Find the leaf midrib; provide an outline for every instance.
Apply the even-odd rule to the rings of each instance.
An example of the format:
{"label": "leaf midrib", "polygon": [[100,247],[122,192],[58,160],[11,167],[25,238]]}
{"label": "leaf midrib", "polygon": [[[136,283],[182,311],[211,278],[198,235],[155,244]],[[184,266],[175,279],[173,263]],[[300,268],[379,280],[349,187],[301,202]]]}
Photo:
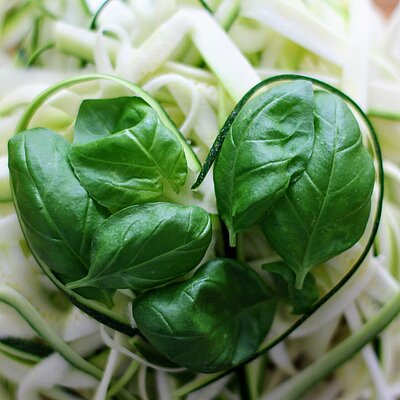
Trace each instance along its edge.
{"label": "leaf midrib", "polygon": [[[139,268],[145,267],[147,265],[157,261],[158,259],[169,256],[171,254],[191,245],[191,244],[196,242],[202,240],[207,232],[207,228],[210,224],[208,222],[204,227],[199,235],[195,237],[191,240],[165,253],[159,254],[152,258],[135,265],[131,266],[134,261],[132,261],[128,264],[126,264],[119,269],[119,271],[113,271],[113,273],[91,275],[91,279],[94,281],[100,279],[104,279],[108,277],[111,277],[116,274],[121,275],[126,274]],[[137,253],[137,258],[144,245],[147,244],[149,240],[152,240],[152,236],[157,229],[161,226],[161,221],[153,230],[152,232],[135,252]],[[116,252],[116,253],[106,265],[100,272],[106,271],[112,264],[116,259],[119,256],[120,252]],[[201,247],[196,247],[198,248],[191,249],[191,251],[198,251]],[[127,232],[132,227],[133,223],[127,228]],[[187,232],[185,236],[187,238]]]}
{"label": "leaf midrib", "polygon": [[70,244],[66,239],[59,229],[47,207],[47,206],[43,200],[37,184],[28,162],[27,154],[27,148],[26,137],[24,137],[24,144],[25,164],[29,175],[36,189],[36,191],[40,198],[45,210],[46,210],[46,214],[52,223],[53,227],[55,231],[63,241],[71,252],[86,268],[87,271],[89,268],[89,266],[73,248]]}
{"label": "leaf midrib", "polygon": [[[232,179],[229,179],[229,188],[228,195],[230,208],[232,211],[232,203],[234,195],[233,194],[235,190],[236,186],[234,183],[234,177],[236,176],[237,162],[239,150],[241,145],[243,141],[241,140],[237,145],[233,138],[233,132],[232,127],[234,123],[232,123],[229,132],[232,139],[232,143],[236,150],[233,162],[232,175]],[[258,116],[261,112],[265,110],[269,110],[273,105],[275,103],[287,96],[302,90],[303,89],[301,86],[289,92],[285,93],[281,96],[272,100],[267,106],[260,107],[259,111],[255,114],[254,118]],[[240,137],[244,139],[248,132],[252,124],[250,122]],[[234,215],[231,213],[230,217],[232,224]],[[233,223],[232,226],[233,229]]]}

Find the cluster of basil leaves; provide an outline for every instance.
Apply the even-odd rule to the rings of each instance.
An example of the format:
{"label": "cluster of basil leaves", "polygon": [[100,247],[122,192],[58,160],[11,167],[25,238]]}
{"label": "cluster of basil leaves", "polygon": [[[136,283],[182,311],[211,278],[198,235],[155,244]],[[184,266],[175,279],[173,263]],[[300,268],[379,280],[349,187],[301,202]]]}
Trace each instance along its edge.
{"label": "cluster of basil leaves", "polygon": [[161,121],[154,109],[138,96],[101,100],[85,100],[79,108],[72,145],[56,133],[43,128],[30,129],[14,136],[9,142],[9,166],[14,201],[27,242],[40,265],[45,265],[60,281],[86,298],[94,299],[111,307],[115,289],[132,289],[137,295],[133,303],[133,316],[142,335],[161,353],[174,363],[199,372],[214,372],[238,365],[255,353],[271,326],[278,298],[290,303],[294,313],[304,313],[318,298],[314,278],[308,272],[316,265],[340,253],[358,241],[364,231],[369,215],[374,176],[373,160],[363,145],[359,127],[351,111],[340,98],[328,92],[314,91],[310,81],[297,81],[277,86],[251,99],[232,120],[224,142],[218,151],[214,172],[215,191],[220,216],[228,228],[233,244],[236,233],[259,223],[266,237],[283,260],[264,266],[275,282],[272,290],[250,266],[233,259],[216,258],[198,267],[211,241],[212,229],[209,215],[201,207],[172,204],[163,199],[164,188],[168,184],[177,194],[187,179],[187,164],[181,142]]}

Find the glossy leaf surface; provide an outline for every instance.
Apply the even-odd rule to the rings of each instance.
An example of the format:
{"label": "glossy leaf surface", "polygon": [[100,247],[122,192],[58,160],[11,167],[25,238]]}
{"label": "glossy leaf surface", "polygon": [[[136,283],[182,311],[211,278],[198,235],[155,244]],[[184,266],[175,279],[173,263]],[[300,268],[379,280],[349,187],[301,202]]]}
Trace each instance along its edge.
{"label": "glossy leaf surface", "polygon": [[303,287],[300,289],[295,289],[295,282],[296,276],[294,272],[289,268],[285,262],[279,261],[263,265],[262,268],[270,273],[274,282],[278,297],[291,306],[293,314],[302,314],[310,310],[311,306],[316,303],[319,297],[315,279],[311,273],[307,274],[304,281]]}
{"label": "glossy leaf surface", "polygon": [[165,182],[177,192],[185,182],[187,174],[187,165],[183,147],[173,132],[162,123],[157,114],[145,101],[137,97],[122,97],[114,99],[86,100],[82,103],[76,122],[74,143],[71,149],[70,158],[73,168],[81,183],[95,200],[111,210],[115,211],[131,205],[157,200],[162,195]]}
{"label": "glossy leaf surface", "polygon": [[[15,136],[9,141],[9,165],[14,201],[22,227],[31,250],[40,263],[44,263],[59,276],[64,283],[81,278],[86,275],[89,268],[91,243],[92,237],[95,230],[108,217],[109,213],[93,201],[82,187],[73,172],[67,157],[70,145],[66,140],[57,134],[48,130],[39,128],[26,131]],[[99,290],[97,293],[86,290],[83,294],[90,298],[96,298],[103,301],[109,302],[109,296]]]}
{"label": "glossy leaf surface", "polygon": [[338,96],[324,92],[316,92],[314,109],[316,138],[312,156],[303,175],[287,191],[283,197],[270,211],[262,222],[262,228],[266,236],[274,248],[296,274],[296,287],[300,288],[307,272],[316,265],[342,252],[355,244],[363,234],[368,220],[374,183],[374,169],[372,159],[363,144],[360,129],[350,109]]}
{"label": "glossy leaf surface", "polygon": [[223,144],[214,168],[214,178],[218,209],[231,234],[249,227],[258,221],[276,200],[281,197],[291,182],[300,176],[311,154],[314,139],[313,116],[313,90],[310,82],[296,81],[277,86],[261,94],[249,101],[237,115]]}
{"label": "glossy leaf surface", "polygon": [[192,278],[185,282],[170,285],[160,289],[147,292],[133,302],[133,312],[135,320],[140,330],[153,346],[175,363],[196,371],[209,373],[230,368],[246,360],[255,352],[270,328],[275,310],[276,302],[272,292],[250,267],[230,259],[216,259],[205,264],[199,268]]}
{"label": "glossy leaf surface", "polygon": [[138,290],[150,288],[164,284],[187,273],[197,266],[203,257],[210,243],[212,234],[211,224],[209,216],[204,210],[196,206],[182,206],[166,203],[151,203],[143,205],[133,206],[120,211],[112,216],[98,228],[94,235],[92,248],[91,265],[88,276],[76,285],[118,289],[127,288]]}

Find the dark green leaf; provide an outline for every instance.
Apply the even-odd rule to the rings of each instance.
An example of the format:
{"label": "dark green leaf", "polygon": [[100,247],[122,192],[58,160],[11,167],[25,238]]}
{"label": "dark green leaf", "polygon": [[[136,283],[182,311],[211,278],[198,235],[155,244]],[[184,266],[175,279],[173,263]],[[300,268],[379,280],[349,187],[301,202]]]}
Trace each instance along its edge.
{"label": "dark green leaf", "polygon": [[157,200],[162,195],[165,181],[177,192],[185,182],[187,174],[187,165],[183,147],[175,135],[162,123],[157,114],[145,101],[137,97],[124,97],[115,99],[85,100],[80,108],[76,122],[74,143],[70,152],[70,160],[75,172],[81,183],[93,198],[113,212],[128,206]]}
{"label": "dark green leaf", "polygon": [[93,240],[91,265],[88,276],[70,287],[89,286],[104,288],[130,288],[136,290],[151,288],[165,283],[184,275],[196,267],[203,257],[210,243],[212,234],[211,224],[209,216],[204,210],[196,206],[182,206],[166,203],[151,203],[143,205],[132,206],[120,211],[112,216],[96,230]]}
{"label": "dark green leaf", "polygon": [[[66,140],[57,134],[48,130],[39,128],[26,131],[15,136],[9,141],[9,165],[14,201],[22,227],[29,245],[38,262],[46,264],[49,268],[57,274],[64,283],[81,278],[86,275],[89,268],[91,242],[94,231],[108,216],[108,212],[93,201],[79,183],[69,164],[67,156],[70,145]],[[98,292],[95,297],[105,301],[104,292]]]}
{"label": "dark green leaf", "polygon": [[284,196],[270,211],[261,223],[263,231],[274,248],[296,274],[296,287],[301,288],[305,275],[316,265],[344,251],[356,243],[364,232],[369,216],[372,192],[374,184],[374,169],[372,159],[363,144],[359,126],[348,106],[338,96],[324,92],[316,92],[314,109],[315,117],[315,143],[312,156],[303,175],[287,191]]}
{"label": "dark green leaf", "polygon": [[280,261],[263,265],[262,269],[268,271],[272,277],[275,284],[275,288],[280,298],[285,302],[292,306],[292,310],[293,314],[303,314],[310,310],[311,306],[316,303],[319,297],[315,280],[312,274],[308,273],[305,278],[303,287],[300,289],[295,289],[295,282],[296,276],[294,272],[289,268],[285,262]]}
{"label": "dark green leaf", "polygon": [[146,360],[161,367],[168,368],[179,368],[179,366],[171,361],[153,347],[144,339],[138,337],[133,344],[134,347],[137,353],[141,356]]}
{"label": "dark green leaf", "polygon": [[257,349],[271,326],[276,305],[276,301],[271,291],[254,271],[250,267],[230,259],[218,259],[209,262],[200,267],[193,277],[186,282],[174,284],[156,290],[148,291],[133,302],[133,315],[139,329],[153,346],[175,363],[196,371],[209,373],[233,367],[248,359]]}
{"label": "dark green leaf", "polygon": [[214,178],[218,209],[232,236],[238,231],[249,227],[258,221],[278,198],[282,196],[289,184],[300,176],[311,154],[314,137],[312,106],[313,102],[313,90],[310,82],[297,81],[275,87],[249,101],[238,114],[223,144],[214,168]]}

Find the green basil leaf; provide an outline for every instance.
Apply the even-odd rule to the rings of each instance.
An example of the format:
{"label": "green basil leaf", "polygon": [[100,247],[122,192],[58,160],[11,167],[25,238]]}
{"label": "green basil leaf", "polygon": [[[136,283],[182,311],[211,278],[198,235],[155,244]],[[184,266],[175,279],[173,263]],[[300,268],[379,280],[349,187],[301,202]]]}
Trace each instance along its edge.
{"label": "green basil leaf", "polygon": [[[74,174],[68,161],[69,143],[59,135],[46,129],[38,128],[23,132],[13,137],[9,142],[9,167],[14,201],[22,227],[28,243],[39,264],[44,263],[65,283],[81,278],[86,275],[89,268],[91,242],[94,231],[110,215],[107,211],[93,201],[82,187]],[[110,297],[106,292],[86,293],[87,297],[94,298],[110,303]]]}
{"label": "green basil leaf", "polygon": [[210,243],[212,235],[211,222],[208,214],[202,209],[196,206],[183,206],[166,203],[151,203],[143,205],[132,206],[118,212],[105,221],[96,231],[93,238],[91,264],[88,276],[81,280],[72,284],[71,287],[90,286],[102,288],[113,288],[117,289],[128,288],[136,290],[146,289],[159,286],[186,274],[196,267],[203,257]]}
{"label": "green basil leaf", "polygon": [[277,199],[281,197],[291,182],[301,175],[311,154],[314,137],[313,118],[313,89],[311,83],[306,81],[295,81],[272,88],[249,101],[241,110],[234,121],[223,144],[214,168],[215,189],[218,209],[231,234],[231,239],[237,231],[248,228],[257,222]]}
{"label": "green basil leaf", "polygon": [[85,100],[80,107],[75,127],[75,140],[70,152],[70,161],[78,178],[83,186],[96,201],[113,211],[119,210],[131,205],[149,202],[159,199],[163,192],[165,182],[171,186],[174,191],[179,192],[179,188],[185,183],[187,175],[187,164],[183,148],[177,137],[160,120],[157,113],[145,101],[138,97],[125,97],[113,99]]}
{"label": "green basil leaf", "polygon": [[362,137],[357,121],[344,101],[335,95],[324,92],[316,92],[314,109],[315,117],[315,142],[312,156],[303,175],[287,191],[284,196],[269,212],[261,223],[263,231],[274,248],[296,274],[296,287],[301,288],[305,276],[314,266],[340,253],[354,245],[363,234],[369,217],[372,191],[374,184],[374,169],[372,159],[362,142]]}
{"label": "green basil leaf", "polygon": [[120,97],[112,99],[89,99],[82,101],[75,124],[74,133],[74,144],[83,144],[92,142],[101,138],[105,138],[121,131],[135,127],[138,128],[144,128],[150,122],[147,113],[152,110],[145,101],[138,97]]}
{"label": "green basil leaf", "polygon": [[168,368],[179,368],[179,366],[171,361],[151,346],[148,341],[141,337],[137,337],[132,345],[134,347],[135,353],[139,354],[141,357],[150,362],[161,367]]}
{"label": "green basil leaf", "polygon": [[261,269],[268,271],[272,277],[279,298],[280,298],[292,307],[292,314],[303,314],[309,311],[311,307],[315,304],[319,297],[315,279],[311,273],[308,273],[305,278],[303,286],[301,289],[295,289],[295,283],[296,275],[288,266],[285,262],[279,261],[263,265]]}
{"label": "green basil leaf", "polygon": [[138,297],[133,303],[133,314],[138,327],[142,333],[156,349],[177,364],[196,371],[210,373],[233,367],[245,361],[255,353],[271,326],[276,306],[276,300],[272,292],[255,272],[251,268],[232,259],[218,259],[208,262],[198,269],[191,279],[185,282],[173,284],[156,290],[151,290]]}

